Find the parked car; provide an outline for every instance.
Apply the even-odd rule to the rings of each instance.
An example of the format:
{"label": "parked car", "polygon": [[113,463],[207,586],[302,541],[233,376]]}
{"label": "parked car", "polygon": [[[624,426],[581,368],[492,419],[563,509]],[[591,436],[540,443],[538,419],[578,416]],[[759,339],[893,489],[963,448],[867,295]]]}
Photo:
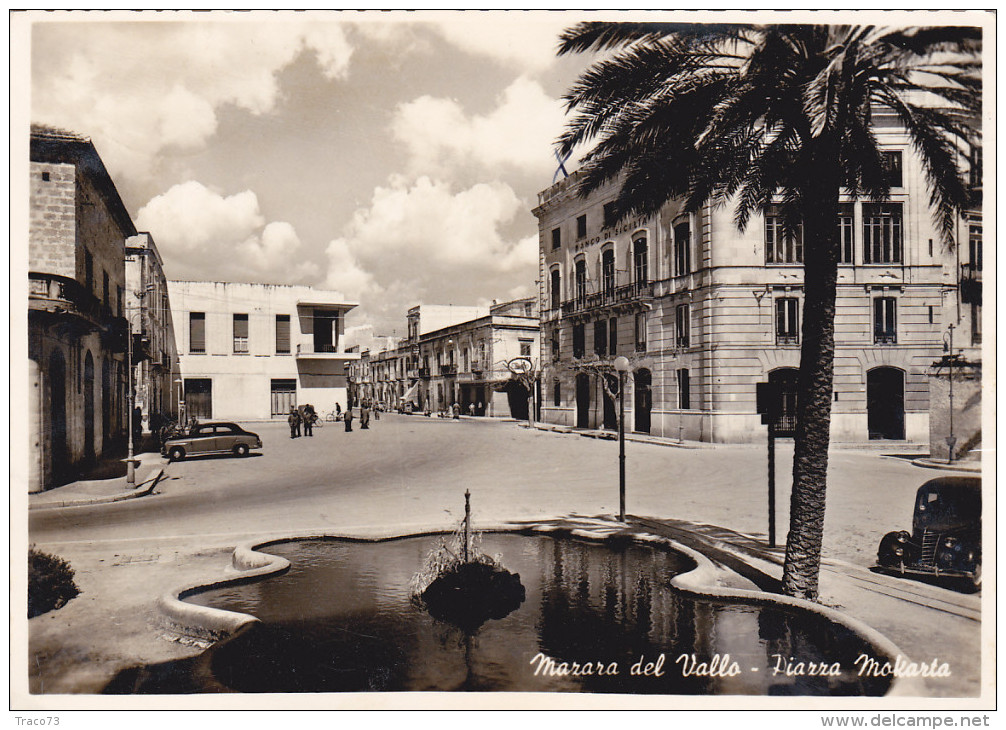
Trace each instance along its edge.
{"label": "parked car", "polygon": [[890,532],[881,540],[878,550],[878,568],[885,572],[900,575],[946,576],[964,580],[972,590],[979,590],[981,583],[981,517],[982,505],[980,477],[958,476],[945,476],[927,481],[917,491],[915,502],[911,533],[905,530]]}
{"label": "parked car", "polygon": [[251,449],[262,449],[262,442],[258,435],[243,429],[235,423],[225,422],[202,422],[192,427],[185,433],[167,439],[162,446],[161,453],[174,462],[191,455],[216,454],[234,454],[238,456],[247,456]]}

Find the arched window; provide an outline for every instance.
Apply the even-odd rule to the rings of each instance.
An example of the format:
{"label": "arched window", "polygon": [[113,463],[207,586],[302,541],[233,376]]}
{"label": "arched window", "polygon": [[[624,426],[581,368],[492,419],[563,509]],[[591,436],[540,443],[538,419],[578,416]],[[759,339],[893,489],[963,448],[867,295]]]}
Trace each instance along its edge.
{"label": "arched window", "polygon": [[609,248],[602,253],[602,291],[606,297],[613,296],[616,284],[615,263],[615,256],[613,248]]}
{"label": "arched window", "polygon": [[581,258],[575,262],[575,295],[577,300],[581,302],[586,298],[587,290],[587,285],[586,264],[585,259]]}
{"label": "arched window", "polygon": [[644,236],[634,240],[633,245],[633,260],[634,282],[639,285],[648,283],[648,253],[647,240]]}

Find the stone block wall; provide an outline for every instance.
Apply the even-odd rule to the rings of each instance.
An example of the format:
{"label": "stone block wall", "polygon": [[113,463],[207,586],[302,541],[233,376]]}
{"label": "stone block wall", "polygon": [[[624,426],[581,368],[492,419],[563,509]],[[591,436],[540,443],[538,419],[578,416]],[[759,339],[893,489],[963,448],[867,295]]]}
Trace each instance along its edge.
{"label": "stone block wall", "polygon": [[76,273],[75,232],[75,166],[70,164],[31,162],[30,169],[29,200],[30,204],[29,229],[29,270],[74,278]]}

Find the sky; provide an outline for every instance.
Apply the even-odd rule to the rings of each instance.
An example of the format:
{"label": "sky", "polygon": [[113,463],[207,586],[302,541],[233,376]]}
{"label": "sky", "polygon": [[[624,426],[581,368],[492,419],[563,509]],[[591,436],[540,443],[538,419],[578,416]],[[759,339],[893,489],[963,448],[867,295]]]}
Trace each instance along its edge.
{"label": "sky", "polygon": [[538,192],[550,186],[557,166],[553,151],[565,119],[561,97],[591,60],[591,55],[556,57],[558,33],[582,18],[574,13],[373,13],[207,14],[138,13],[110,23],[107,15],[78,13],[36,16],[31,28],[30,119],[90,136],[138,229],[151,233],[163,257],[167,278],[300,284],[336,290],[360,305],[347,316],[347,343],[365,342],[371,334],[405,336],[406,309],[417,304],[481,305],[536,294],[538,238],[534,209]]}

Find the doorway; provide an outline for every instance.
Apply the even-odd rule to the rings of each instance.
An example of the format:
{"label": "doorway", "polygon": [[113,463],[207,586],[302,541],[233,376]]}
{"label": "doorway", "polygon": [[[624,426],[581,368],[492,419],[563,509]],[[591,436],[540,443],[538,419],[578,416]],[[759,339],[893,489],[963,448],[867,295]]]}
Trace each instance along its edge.
{"label": "doorway", "polygon": [[94,446],[95,434],[95,405],[94,401],[95,393],[95,383],[94,360],[89,350],[85,358],[84,375],[84,459],[87,464],[95,462],[95,450]]}
{"label": "doorway", "polygon": [[798,372],[797,368],[780,368],[768,373],[768,381],[777,387],[780,400],[778,407],[779,418],[775,426],[775,435],[785,437],[795,436],[796,422],[797,388]]}
{"label": "doorway", "polygon": [[50,430],[52,478],[49,485],[61,484],[67,476],[69,463],[67,443],[66,373],[65,361],[60,353],[55,352],[50,356],[48,372],[50,415],[49,431]]}
{"label": "doorway", "polygon": [[575,381],[576,397],[576,427],[584,429],[589,428],[590,394],[590,378],[588,374],[584,373],[578,373]]}
{"label": "doorway", "polygon": [[651,433],[652,390],[651,385],[652,379],[651,372],[647,369],[640,369],[634,373],[634,431],[641,433]]}
{"label": "doorway", "polygon": [[187,419],[208,420],[212,419],[212,380],[207,378],[186,378],[184,384],[185,410]]}
{"label": "doorway", "polygon": [[903,440],[905,436],[904,422],[905,418],[904,399],[904,371],[891,367],[879,367],[867,372],[867,402],[869,439],[874,440]]}

